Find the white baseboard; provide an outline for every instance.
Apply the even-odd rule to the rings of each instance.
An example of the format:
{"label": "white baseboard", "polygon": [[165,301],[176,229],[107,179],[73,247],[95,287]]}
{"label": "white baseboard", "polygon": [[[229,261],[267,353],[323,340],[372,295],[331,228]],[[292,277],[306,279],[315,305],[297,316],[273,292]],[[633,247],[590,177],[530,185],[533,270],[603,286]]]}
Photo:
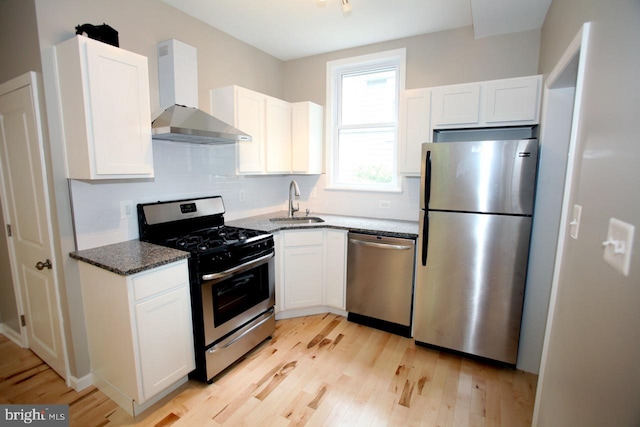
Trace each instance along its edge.
{"label": "white baseboard", "polygon": [[69,381],[70,385],[75,391],[79,392],[93,385],[93,378],[92,374],[87,374],[81,378],[77,378],[71,375],[69,377]]}
{"label": "white baseboard", "polygon": [[0,325],[0,333],[6,337],[17,345],[22,348],[25,348],[22,337],[20,333],[7,326],[3,323],[1,324]]}

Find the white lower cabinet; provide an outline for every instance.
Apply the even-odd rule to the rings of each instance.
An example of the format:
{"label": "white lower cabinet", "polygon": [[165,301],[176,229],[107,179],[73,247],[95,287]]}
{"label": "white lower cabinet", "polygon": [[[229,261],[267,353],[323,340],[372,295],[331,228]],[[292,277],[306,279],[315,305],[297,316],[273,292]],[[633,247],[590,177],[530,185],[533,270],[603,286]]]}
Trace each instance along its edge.
{"label": "white lower cabinet", "polygon": [[129,276],[122,276],[83,262],[79,264],[92,374],[94,383],[98,388],[132,415],[139,413],[187,380],[187,374],[195,368],[187,260],[183,260]]}
{"label": "white lower cabinet", "polygon": [[284,307],[289,310],[322,305],[323,301],[324,265],[324,231],[286,231],[284,235],[283,257],[284,261]]}
{"label": "white lower cabinet", "polygon": [[277,232],[276,245],[277,270],[276,275],[276,303],[280,318],[311,314],[330,311],[331,308],[344,310],[346,278],[346,231],[338,230],[319,229],[317,230],[289,230]]}

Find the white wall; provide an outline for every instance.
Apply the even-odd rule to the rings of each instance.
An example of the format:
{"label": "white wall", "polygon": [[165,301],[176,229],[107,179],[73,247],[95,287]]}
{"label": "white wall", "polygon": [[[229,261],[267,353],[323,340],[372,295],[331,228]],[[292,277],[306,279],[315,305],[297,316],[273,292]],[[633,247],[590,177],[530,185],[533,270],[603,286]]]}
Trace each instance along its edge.
{"label": "white wall", "polygon": [[[131,201],[135,204],[203,196],[222,195],[226,210],[225,219],[230,220],[286,208],[289,181],[285,176],[244,177],[235,175],[235,145],[204,145],[186,144],[162,141],[153,141],[155,178],[150,180],[98,182],[72,181],[73,206],[79,250],[138,238],[138,223],[135,215],[130,219],[120,219],[120,201]],[[244,191],[244,201],[241,201],[240,191]]]}
{"label": "white wall", "polygon": [[[640,109],[640,6],[637,1],[553,0],[542,30],[541,70],[548,74],[584,20],[592,22],[584,82],[582,110],[577,139],[575,182],[570,195],[570,205],[576,203],[583,206],[579,237],[576,241],[564,235],[565,247],[556,292],[555,307],[546,341],[541,374],[539,380],[539,398],[536,404],[538,426],[637,426],[640,422],[640,407],[637,402],[640,395],[640,308],[640,192],[637,187],[640,182],[640,146],[638,142],[637,125]],[[603,245],[611,216],[636,225],[630,274],[625,277],[603,261]]]}

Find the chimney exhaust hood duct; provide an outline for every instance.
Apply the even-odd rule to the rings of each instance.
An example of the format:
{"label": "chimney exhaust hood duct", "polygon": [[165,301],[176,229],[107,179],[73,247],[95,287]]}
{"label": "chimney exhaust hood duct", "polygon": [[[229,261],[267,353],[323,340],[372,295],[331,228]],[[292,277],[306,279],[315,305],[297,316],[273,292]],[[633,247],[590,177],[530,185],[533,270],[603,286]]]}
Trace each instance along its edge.
{"label": "chimney exhaust hood duct", "polygon": [[160,105],[165,109],[152,123],[152,139],[202,144],[227,144],[242,141],[251,141],[252,137],[197,108],[193,107],[198,105],[197,76],[197,49],[177,40],[171,39],[158,44],[158,77],[160,89]]}

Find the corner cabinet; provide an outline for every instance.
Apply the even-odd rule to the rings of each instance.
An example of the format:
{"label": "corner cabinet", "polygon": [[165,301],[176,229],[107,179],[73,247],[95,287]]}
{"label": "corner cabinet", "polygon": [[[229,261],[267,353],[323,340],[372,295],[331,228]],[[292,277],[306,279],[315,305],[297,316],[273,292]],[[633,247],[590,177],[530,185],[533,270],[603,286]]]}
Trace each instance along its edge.
{"label": "corner cabinet", "polygon": [[346,273],[346,252],[347,232],[343,230],[317,229],[313,230],[286,230],[278,232],[276,236],[276,257],[279,261],[276,268],[276,304],[279,318],[292,317],[334,311],[345,315]]}
{"label": "corner cabinet", "polygon": [[286,310],[318,306],[323,305],[324,263],[324,231],[284,231],[283,236],[283,276],[284,282],[283,305]]}
{"label": "corner cabinet", "polygon": [[122,276],[84,262],[79,263],[83,299],[91,366],[94,383],[98,388],[132,415],[138,414],[163,396],[187,380],[187,376],[195,367],[187,261],[183,260],[129,276]]}
{"label": "corner cabinet", "polygon": [[148,65],[146,57],[82,36],[77,36],[56,46],[55,50],[58,73],[58,87],[62,111],[62,120],[67,163],[67,177],[75,179],[86,179],[149,178],[154,176],[151,131]]}
{"label": "corner cabinet", "polygon": [[531,76],[438,87],[432,88],[432,124],[434,129],[515,126],[538,124],[542,85],[542,75]]}
{"label": "corner cabinet", "polygon": [[237,144],[237,173],[242,174],[288,174],[292,173],[309,174],[321,174],[322,156],[322,125],[317,125],[318,121],[322,122],[322,107],[309,103],[291,103],[238,86],[227,86],[211,90],[211,111],[213,115],[252,136],[252,141],[242,141]]}

